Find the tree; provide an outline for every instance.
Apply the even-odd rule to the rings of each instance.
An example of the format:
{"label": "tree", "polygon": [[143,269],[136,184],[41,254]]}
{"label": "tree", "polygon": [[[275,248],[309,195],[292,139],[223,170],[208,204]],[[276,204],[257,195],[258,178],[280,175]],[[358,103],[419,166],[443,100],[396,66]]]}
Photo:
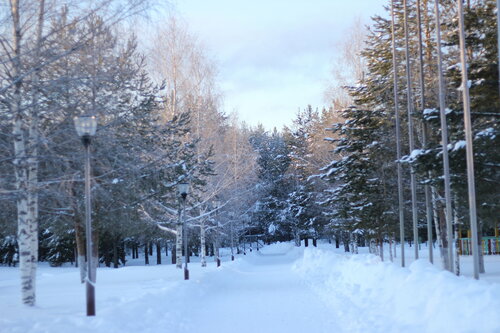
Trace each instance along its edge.
{"label": "tree", "polygon": [[[0,38],[0,61],[3,67],[0,73],[0,98],[3,111],[12,124],[12,132],[13,152],[12,161],[15,168],[18,236],[23,304],[35,305],[35,277],[38,252],[38,221],[39,217],[38,194],[40,188],[38,179],[39,163],[38,150],[40,146],[39,125],[44,112],[41,103],[41,91],[48,83],[40,81],[40,77],[48,65],[71,54],[87,42],[87,38],[75,40],[70,50],[56,55],[46,51],[51,49],[49,39],[56,31],[48,27],[48,20],[55,12],[56,4],[51,1],[26,1],[12,0],[10,4],[10,12],[2,12],[0,23],[2,31],[11,30],[12,34],[3,34]],[[137,12],[143,4],[143,1],[124,1],[121,6],[115,6],[112,0],[101,0],[90,3],[80,2],[71,21],[76,24],[88,15],[98,12],[105,13],[105,19],[115,23]]]}

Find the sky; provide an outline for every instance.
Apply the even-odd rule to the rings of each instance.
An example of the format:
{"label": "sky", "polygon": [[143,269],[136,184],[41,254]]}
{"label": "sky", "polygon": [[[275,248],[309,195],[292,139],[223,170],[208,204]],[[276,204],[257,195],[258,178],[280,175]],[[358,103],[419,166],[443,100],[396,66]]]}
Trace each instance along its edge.
{"label": "sky", "polygon": [[215,58],[219,71],[219,82],[224,98],[224,109],[228,114],[234,111],[238,113],[239,119],[253,126],[261,123],[268,129],[275,127],[281,129],[283,125],[289,125],[299,109],[303,109],[309,105],[321,108],[328,104],[323,97],[329,78],[336,47],[357,18],[369,23],[371,16],[377,14],[386,16],[383,6],[388,4],[387,0],[198,0],[175,0],[175,9],[187,22],[191,30],[205,46],[211,56]]}

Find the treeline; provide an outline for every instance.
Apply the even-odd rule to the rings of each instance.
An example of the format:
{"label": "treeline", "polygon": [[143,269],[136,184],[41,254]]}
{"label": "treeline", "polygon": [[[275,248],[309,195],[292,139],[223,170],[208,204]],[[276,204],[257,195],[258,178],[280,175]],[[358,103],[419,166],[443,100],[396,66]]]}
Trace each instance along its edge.
{"label": "treeline", "polygon": [[[348,58],[334,63],[346,67],[332,69],[336,79],[341,78],[344,90],[329,88],[332,109],[319,112],[309,108],[298,114],[293,126],[266,136],[267,146],[259,151],[259,178],[264,181],[263,192],[254,210],[254,221],[259,221],[262,233],[274,240],[307,237],[334,237],[354,249],[356,244],[369,241],[375,251],[383,255],[382,246],[397,241],[416,241],[436,240],[440,250],[440,257],[445,268],[453,270],[448,255],[457,239],[470,236],[465,137],[460,65],[457,10],[456,1],[440,1],[444,86],[449,155],[453,230],[450,239],[447,234],[439,95],[434,1],[407,1],[408,58],[410,67],[406,65],[405,15],[403,1],[394,1],[394,37],[396,74],[393,65],[391,10],[392,1],[387,4],[388,18],[375,16],[364,38],[364,47],[359,47],[359,40],[349,40],[343,47]],[[471,105],[477,211],[480,235],[493,235],[498,228],[500,167],[499,140],[499,90],[496,11],[496,1],[467,1],[465,8],[466,43]],[[400,228],[397,171],[399,164],[402,169],[404,240],[400,236]],[[395,116],[395,87],[399,109],[401,157],[398,161]],[[416,200],[412,200],[411,185],[412,172],[416,183]],[[332,144],[327,149],[320,143],[319,136]],[[359,36],[362,29],[355,28],[350,36]],[[409,143],[410,131],[414,140],[412,152]],[[408,91],[407,68],[411,76]],[[416,221],[414,235],[413,228],[413,215]],[[461,271],[455,262],[455,272]],[[344,74],[352,75],[349,81]],[[409,126],[410,116],[413,124]]]}
{"label": "treeline", "polygon": [[[105,265],[124,265],[124,250],[148,249],[155,244],[173,249],[177,235],[179,202],[176,185],[184,181],[191,183],[186,212],[191,251],[205,257],[207,248],[227,246],[237,251],[240,244],[258,239],[267,242],[308,238],[329,238],[355,249],[355,244],[370,242],[379,246],[399,239],[397,164],[403,168],[405,239],[411,240],[412,207],[409,169],[413,169],[417,183],[416,201],[419,241],[431,238],[426,226],[430,212],[431,230],[443,251],[452,240],[446,239],[441,134],[438,104],[437,61],[433,2],[420,0],[423,65],[420,71],[416,2],[409,4],[409,40],[413,128],[408,125],[403,2],[395,1],[396,76],[393,70],[391,19],[376,16],[365,35],[355,32],[357,49],[350,48],[349,61],[341,62],[349,74],[336,89],[330,89],[331,109],[317,110],[310,106],[297,113],[291,126],[269,132],[261,126],[251,129],[223,111],[215,66],[183,21],[171,16],[149,36],[134,35],[129,19],[149,8],[145,1],[82,1],[64,4],[47,1],[13,1],[10,10],[0,13],[0,201],[0,264],[20,262],[25,290],[29,289],[39,259],[55,265],[78,260],[83,280],[85,255],[83,150],[73,126],[73,117],[87,113],[98,117],[98,130],[92,144],[92,217],[95,226],[93,256]],[[493,0],[471,1],[466,9],[466,21],[478,211],[481,233],[497,228],[499,207],[499,157],[498,114],[499,104],[496,5]],[[441,1],[445,76],[453,216],[456,232],[468,230],[468,198],[455,1]],[[394,86],[400,91],[397,97],[401,121],[401,160],[396,154]],[[415,139],[415,149],[410,152],[408,138],[411,130]],[[431,187],[431,200],[425,201],[424,185]],[[34,302],[34,296],[26,293],[25,302]],[[421,71],[425,89],[418,83]]]}
{"label": "treeline", "polygon": [[227,238],[229,226],[217,222],[209,212],[215,212],[228,203],[225,192],[232,191],[231,199],[235,202],[244,194],[234,190],[253,177],[254,156],[247,137],[236,119],[223,114],[214,66],[197,40],[188,30],[186,24],[174,17],[166,18],[151,36],[137,36],[132,28],[150,8],[147,1],[12,1],[9,10],[1,11],[0,24],[0,148],[1,152],[0,167],[0,263],[11,265],[20,262],[23,303],[35,304],[34,290],[37,261],[42,260],[58,266],[65,262],[78,262],[83,282],[85,275],[85,254],[84,161],[83,148],[74,128],[73,117],[81,115],[95,115],[98,120],[98,129],[91,146],[92,183],[93,263],[124,265],[124,249],[149,248],[152,244],[163,245],[175,242],[179,208],[176,185],[188,181],[190,185],[187,213],[193,247],[200,244],[200,230],[208,231],[208,241],[216,242],[215,231]]}

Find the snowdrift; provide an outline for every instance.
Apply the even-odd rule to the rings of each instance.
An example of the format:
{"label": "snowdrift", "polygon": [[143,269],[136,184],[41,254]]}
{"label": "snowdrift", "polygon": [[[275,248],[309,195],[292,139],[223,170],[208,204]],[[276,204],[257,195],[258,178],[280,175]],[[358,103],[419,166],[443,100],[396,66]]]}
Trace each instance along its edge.
{"label": "snowdrift", "polygon": [[464,332],[500,332],[500,322],[497,317],[500,307],[500,285],[459,277],[448,272],[440,270],[423,260],[418,260],[411,264],[409,268],[403,269],[392,263],[381,262],[379,257],[371,255],[339,255],[325,250],[309,248],[304,250],[304,256],[295,263],[293,269],[323,300],[330,308],[341,309],[337,320],[341,321],[340,326],[351,332]]}

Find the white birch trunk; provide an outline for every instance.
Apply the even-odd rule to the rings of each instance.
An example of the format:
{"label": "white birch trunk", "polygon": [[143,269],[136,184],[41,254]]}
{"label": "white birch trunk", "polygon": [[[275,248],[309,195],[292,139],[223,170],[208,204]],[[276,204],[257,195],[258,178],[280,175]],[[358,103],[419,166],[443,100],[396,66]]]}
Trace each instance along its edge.
{"label": "white birch trunk", "polygon": [[77,262],[79,267],[80,275],[80,279],[81,283],[85,283],[86,278],[87,274],[86,263],[85,256],[83,255],[78,254],[77,258]]}
{"label": "white birch trunk", "polygon": [[295,245],[296,247],[300,247],[301,245],[300,235],[297,229],[294,229],[294,235]]}
{"label": "white birch trunk", "polygon": [[[78,265],[80,273],[81,283],[85,283],[86,278],[87,274],[87,267],[85,257],[85,238],[84,236],[85,232],[83,227],[82,222],[79,216],[75,216],[75,239],[77,250],[77,257]],[[75,203],[74,210],[77,213],[76,205]]]}
{"label": "white birch trunk", "polygon": [[207,266],[206,257],[206,241],[205,230],[205,226],[204,219],[201,223],[200,231],[200,235],[201,253],[201,265],[202,267],[206,267]]}
{"label": "white birch trunk", "polygon": [[21,72],[21,42],[22,36],[20,20],[19,3],[17,0],[11,0],[11,11],[13,26],[13,44],[12,72],[13,80],[17,80],[14,85],[13,99],[11,105],[11,109],[13,116],[13,129],[12,129],[14,149],[14,163],[16,183],[16,187],[18,191],[17,206],[18,237],[19,253],[19,261],[21,277],[21,292],[22,302],[27,305],[33,306],[35,303],[35,278],[33,266],[33,246],[35,242],[33,239],[33,211],[30,206],[31,195],[29,193],[30,188],[29,179],[29,168],[25,135],[24,130],[27,120],[22,108],[22,87],[23,83],[20,78]]}
{"label": "white birch trunk", "polygon": [[354,248],[354,239],[352,231],[350,234],[349,232],[349,238],[350,252],[354,254],[355,253]]}
{"label": "white birch trunk", "polygon": [[448,270],[449,265],[448,264],[449,258],[448,253],[448,249],[443,242],[442,233],[442,226],[446,227],[443,221],[439,218],[438,207],[438,196],[435,188],[433,186],[432,189],[433,213],[435,223],[436,239],[438,243],[440,251],[440,256],[442,264],[443,269]]}
{"label": "white birch trunk", "polygon": [[369,242],[369,245],[370,253],[377,255],[378,255],[378,245],[377,247],[376,243],[372,237]]}
{"label": "white birch trunk", "polygon": [[216,239],[213,243],[214,253],[214,262],[217,262],[218,254],[217,242]]}
{"label": "white birch trunk", "polygon": [[33,266],[33,238],[31,216],[32,212],[28,204],[29,200],[28,189],[28,175],[26,153],[26,148],[22,128],[22,121],[20,113],[20,94],[18,98],[19,103],[15,102],[14,110],[18,110],[13,128],[15,161],[14,159],[16,182],[16,187],[19,192],[17,200],[18,243],[19,247],[19,264],[21,276],[21,292],[22,302],[27,305],[33,306],[35,303],[35,278]]}
{"label": "white birch trunk", "polygon": [[[28,121],[30,122],[28,136],[28,213],[28,218],[31,237],[31,270],[30,274],[35,282],[38,257],[38,195],[37,191],[38,183],[38,143],[39,137],[38,132],[39,104],[40,75],[39,71],[35,71],[33,79],[33,87],[32,106],[29,110]],[[35,51],[35,60],[39,61],[41,52],[43,28],[45,8],[45,0],[39,0],[39,9],[36,46]],[[33,294],[36,294],[36,283],[33,281]]]}
{"label": "white birch trunk", "polygon": [[357,254],[358,254],[358,234],[356,233],[354,237],[355,237],[354,240],[354,253]]}

